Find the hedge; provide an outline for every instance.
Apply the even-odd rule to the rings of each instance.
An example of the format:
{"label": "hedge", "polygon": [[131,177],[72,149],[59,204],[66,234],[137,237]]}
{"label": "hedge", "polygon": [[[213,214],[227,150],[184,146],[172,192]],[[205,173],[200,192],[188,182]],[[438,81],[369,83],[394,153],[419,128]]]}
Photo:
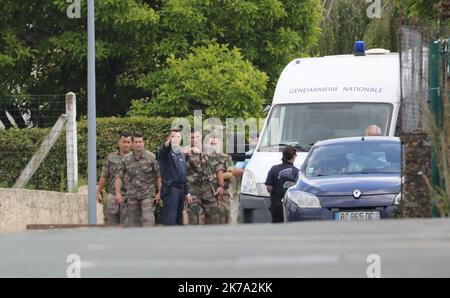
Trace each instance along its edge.
{"label": "hedge", "polygon": [[[143,133],[146,138],[146,149],[155,152],[159,147],[170,128],[173,119],[157,117],[149,118],[143,117],[113,118],[97,118],[97,173],[99,177],[103,162],[107,155],[117,148],[117,137],[121,131],[128,131],[132,133],[139,131]],[[33,129],[16,129],[0,130],[0,187],[12,187],[24,168],[40,145],[43,139],[48,134],[49,129],[31,128]],[[58,140],[27,186],[27,188],[66,192],[66,157],[65,134],[63,132]],[[78,143],[79,177],[87,177],[87,121],[84,119],[78,122]]]}

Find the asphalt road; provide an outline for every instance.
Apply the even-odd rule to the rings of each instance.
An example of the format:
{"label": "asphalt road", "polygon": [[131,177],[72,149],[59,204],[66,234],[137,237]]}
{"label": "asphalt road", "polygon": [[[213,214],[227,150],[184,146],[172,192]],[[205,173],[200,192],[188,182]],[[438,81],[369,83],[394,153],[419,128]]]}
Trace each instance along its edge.
{"label": "asphalt road", "polygon": [[274,225],[268,224],[229,226],[198,226],[143,228],[85,228],[65,230],[28,231],[21,234],[0,236],[0,277],[65,277],[69,264],[67,257],[72,254],[80,256],[81,277],[149,277],[208,278],[213,277],[238,278],[243,277],[258,278],[281,277],[367,277],[367,268],[376,261],[367,262],[367,257],[372,254],[379,255],[379,266],[381,277],[450,277],[450,219],[395,220],[366,223],[312,222]]}

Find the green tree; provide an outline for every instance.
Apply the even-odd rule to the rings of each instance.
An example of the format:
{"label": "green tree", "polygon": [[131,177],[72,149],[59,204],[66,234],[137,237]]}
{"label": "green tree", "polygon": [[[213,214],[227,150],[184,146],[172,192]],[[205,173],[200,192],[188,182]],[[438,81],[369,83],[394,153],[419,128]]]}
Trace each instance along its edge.
{"label": "green tree", "polygon": [[399,44],[400,13],[393,0],[384,0],[382,8],[382,17],[373,19],[371,21],[368,25],[365,31],[364,38],[367,44],[367,48],[383,48],[388,49],[392,52],[397,52]]}
{"label": "green tree", "polygon": [[[265,96],[271,98],[276,81],[282,69],[291,59],[303,55],[310,46],[316,42],[319,31],[318,24],[321,14],[320,0],[101,0],[96,0],[97,95],[98,115],[104,116],[122,114],[128,110],[130,99],[151,95],[137,84],[142,77],[165,68],[169,57],[184,58],[192,47],[206,46],[212,43],[227,44],[231,48],[240,48],[243,56],[259,69],[269,75],[269,84]],[[76,92],[80,100],[79,113],[86,113],[86,40],[87,14],[86,1],[82,1],[81,19],[69,19],[66,14],[69,4],[61,0],[2,0],[0,7],[0,65],[2,69],[0,76],[0,92],[7,94],[16,92],[22,94],[62,94],[70,90]]]}
{"label": "green tree", "polygon": [[[5,43],[0,44],[1,65],[14,65],[10,74],[4,74],[12,79],[0,79],[2,93],[13,93],[17,90],[26,94],[63,94],[69,90],[77,92],[81,101],[81,113],[84,109],[86,101],[87,12],[86,2],[82,1],[81,19],[69,19],[66,13],[69,4],[60,0],[4,0],[0,6],[0,14],[7,19],[1,21],[0,36]],[[96,5],[96,38],[97,98],[99,114],[108,115],[115,114],[127,109],[128,105],[118,99],[140,95],[135,85],[129,88],[129,80],[136,80],[142,70],[149,71],[155,66],[151,58],[154,49],[156,32],[155,27],[159,19],[158,15],[145,1],[127,0],[97,0]],[[9,82],[18,77],[14,85]]]}
{"label": "green tree", "polygon": [[311,51],[315,55],[332,55],[353,53],[354,43],[357,40],[363,39],[365,31],[370,21],[366,14],[367,6],[366,2],[363,0],[336,0],[332,1],[324,1],[324,17],[320,25],[322,33],[319,39],[318,46]]}
{"label": "green tree", "polygon": [[192,53],[181,59],[173,55],[167,59],[167,67],[156,73],[151,73],[141,80],[141,86],[147,90],[153,90],[152,99],[148,101],[140,100],[133,101],[129,115],[136,116],[147,116],[151,115],[170,116],[174,115],[181,116],[190,116],[195,109],[201,109],[207,117],[217,117],[223,119],[227,117],[246,117],[259,115],[264,103],[264,94],[268,78],[266,74],[258,70],[248,61],[244,60],[238,48],[229,49],[224,45],[212,44],[206,47],[192,47]]}
{"label": "green tree", "polygon": [[34,52],[27,44],[25,39],[21,39],[19,35],[19,31],[15,25],[16,20],[15,19],[14,12],[20,8],[20,6],[17,2],[7,1],[0,5],[1,16],[0,21],[0,96],[19,92],[25,87],[31,72],[28,63],[30,58],[33,57]]}
{"label": "green tree", "polygon": [[401,9],[405,16],[415,21],[429,21],[436,22],[441,19],[442,21],[446,18],[450,17],[450,0],[395,0],[396,5]]}
{"label": "green tree", "polygon": [[386,48],[393,52],[398,51],[398,33],[400,22],[399,11],[393,0],[385,0],[381,1],[381,18],[369,18],[367,14],[368,10],[373,3],[368,3],[364,0],[321,0],[324,7],[323,19],[320,25],[322,34],[319,38],[318,46],[312,48],[311,55],[326,55],[349,54],[354,52],[354,42],[359,39],[364,40],[367,48]]}
{"label": "green tree", "polygon": [[179,58],[188,53],[191,46],[205,46],[213,42],[224,44],[241,49],[243,56],[255,65],[258,69],[267,73],[269,77],[269,86],[266,96],[271,99],[277,79],[285,65],[291,60],[304,54],[309,47],[316,42],[319,31],[318,24],[322,11],[320,0],[230,0],[226,1],[208,0],[168,0],[163,2],[160,12],[161,18],[158,42],[158,52],[161,58],[160,62],[163,66],[166,58],[172,54]]}
{"label": "green tree", "polygon": [[[129,97],[139,95],[135,82],[144,68],[146,72],[154,67],[151,57],[154,50],[156,29],[156,25],[159,20],[158,14],[147,4],[143,1],[129,0],[103,0],[95,2],[96,16],[96,41],[97,97],[99,115],[113,115],[120,114],[128,108],[129,100],[123,100]],[[52,0],[64,19],[61,25],[63,30],[57,33],[51,32],[46,33],[47,39],[43,42],[42,47],[53,49],[53,53],[41,57],[44,63],[49,60],[53,66],[58,65],[49,71],[47,82],[57,81],[65,77],[62,88],[80,90],[83,95],[86,89],[87,25],[87,7],[83,4],[82,18],[78,20],[69,20],[65,14],[67,7],[65,1]],[[82,86],[70,86],[78,82],[83,82]],[[70,73],[76,70],[72,77],[65,75]],[[47,84],[43,89],[50,89]]]}

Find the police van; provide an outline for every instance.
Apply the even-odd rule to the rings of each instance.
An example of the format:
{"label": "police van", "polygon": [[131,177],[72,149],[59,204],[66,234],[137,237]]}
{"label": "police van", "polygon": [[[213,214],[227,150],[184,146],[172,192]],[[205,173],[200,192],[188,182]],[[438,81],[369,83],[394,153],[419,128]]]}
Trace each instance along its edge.
{"label": "police van", "polygon": [[245,223],[271,222],[270,198],[264,183],[268,172],[273,165],[281,163],[282,151],[285,146],[292,145],[297,148],[297,157],[294,165],[299,168],[303,162],[309,149],[318,141],[328,139],[344,137],[361,136],[369,125],[378,125],[383,136],[394,136],[396,132],[397,120],[399,112],[401,92],[399,55],[383,49],[374,49],[365,51],[365,45],[362,41],[355,43],[355,54],[295,59],[284,68],[278,81],[269,113],[266,119],[257,145],[247,165],[243,176],[240,197],[240,211],[241,221]]}

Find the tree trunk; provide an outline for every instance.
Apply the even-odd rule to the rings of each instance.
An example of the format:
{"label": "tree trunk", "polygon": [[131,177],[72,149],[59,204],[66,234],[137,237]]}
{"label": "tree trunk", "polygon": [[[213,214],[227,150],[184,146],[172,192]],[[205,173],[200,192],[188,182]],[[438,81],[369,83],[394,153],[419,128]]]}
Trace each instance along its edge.
{"label": "tree trunk", "polygon": [[106,80],[104,96],[102,102],[102,110],[103,112],[101,116],[113,116],[118,114],[118,104],[116,101],[116,81],[117,77],[116,62],[111,60],[109,64],[109,69],[106,75]]}

